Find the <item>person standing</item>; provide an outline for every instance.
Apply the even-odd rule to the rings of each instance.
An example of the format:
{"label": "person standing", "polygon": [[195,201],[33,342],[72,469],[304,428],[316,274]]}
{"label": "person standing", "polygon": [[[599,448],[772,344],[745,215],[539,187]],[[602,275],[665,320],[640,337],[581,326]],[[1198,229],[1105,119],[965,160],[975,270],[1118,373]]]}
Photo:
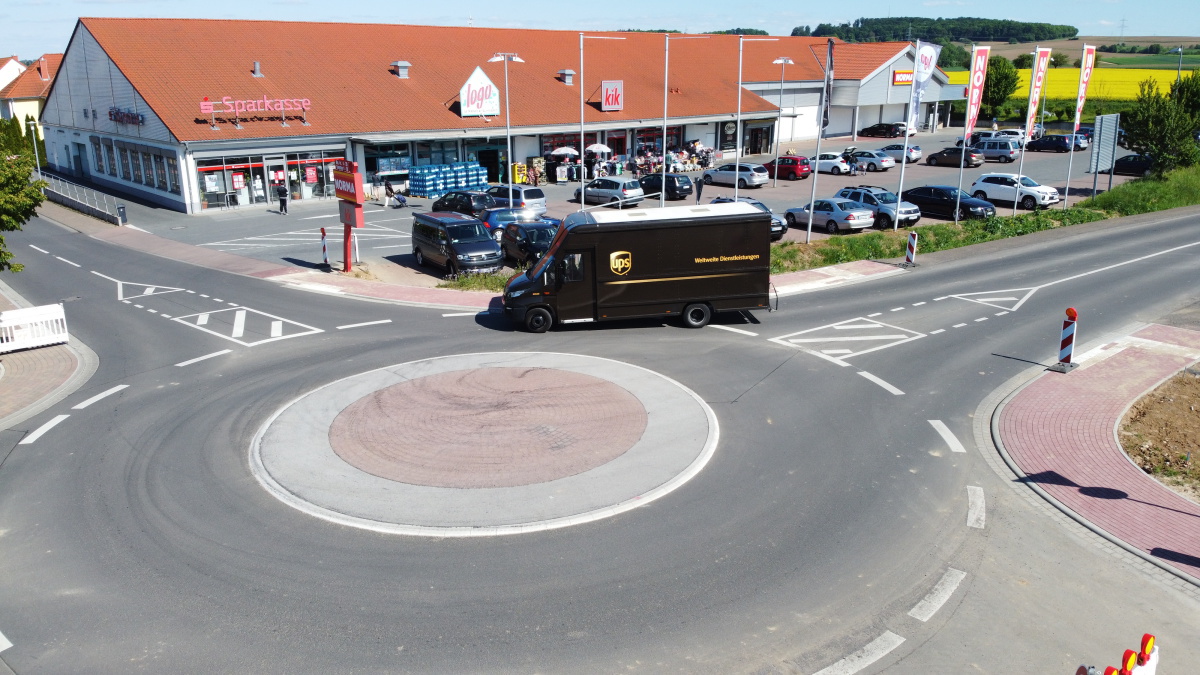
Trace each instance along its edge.
{"label": "person standing", "polygon": [[281,182],[276,188],[276,192],[279,199],[279,211],[281,215],[288,215],[287,206],[287,198],[288,196],[287,189]]}
{"label": "person standing", "polygon": [[694,181],[695,186],[696,200],[696,204],[699,204],[701,200],[701,196],[705,182],[702,179]]}

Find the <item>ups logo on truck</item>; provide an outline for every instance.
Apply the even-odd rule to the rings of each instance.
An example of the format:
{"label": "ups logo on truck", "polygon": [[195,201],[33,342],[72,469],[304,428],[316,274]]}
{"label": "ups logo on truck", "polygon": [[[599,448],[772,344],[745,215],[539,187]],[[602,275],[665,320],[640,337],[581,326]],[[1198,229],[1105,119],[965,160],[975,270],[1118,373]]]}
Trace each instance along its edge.
{"label": "ups logo on truck", "polygon": [[610,268],[612,272],[618,275],[625,275],[631,270],[631,253],[627,251],[615,251],[610,254]]}

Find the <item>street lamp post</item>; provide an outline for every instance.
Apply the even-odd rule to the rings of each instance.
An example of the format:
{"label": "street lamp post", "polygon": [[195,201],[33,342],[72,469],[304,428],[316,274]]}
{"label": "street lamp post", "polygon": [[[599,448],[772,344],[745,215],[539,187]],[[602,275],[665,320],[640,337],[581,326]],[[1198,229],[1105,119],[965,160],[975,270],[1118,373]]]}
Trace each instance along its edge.
{"label": "street lamp post", "polygon": [[43,180],[40,164],[40,159],[37,147],[38,138],[37,131],[37,124],[35,120],[31,119],[27,121],[27,127],[30,131],[32,144],[35,156],[35,163],[37,168],[39,180]]}
{"label": "street lamp post", "polygon": [[777,119],[776,146],[775,151],[773,187],[777,187],[778,183],[780,148],[780,144],[782,132],[782,102],[785,70],[787,64],[794,64],[794,61],[788,57],[779,57],[771,63],[781,65],[781,73],[779,95],[779,113]]}
{"label": "street lamp post", "polygon": [[662,158],[660,195],[660,208],[665,207],[667,163],[667,131],[668,109],[669,77],[669,44],[672,39],[705,39],[709,36],[679,36],[672,38],[670,34],[664,33],[664,57],[663,102],[662,147]]}
{"label": "street lamp post", "polygon": [[742,142],[741,111],[744,41],[778,41],[778,39],[770,38],[752,38],[747,40],[744,35],[739,34],[739,49],[737,95],[736,129],[735,162],[734,201],[738,199],[742,150]]}
{"label": "street lamp post", "polygon": [[[579,44],[580,63],[579,70],[580,112],[580,143],[579,147],[581,163],[585,156],[585,116],[584,118],[586,93],[584,86],[584,39],[624,40],[624,37],[597,36],[588,36],[581,32],[579,35],[580,39]],[[581,177],[581,186],[580,211],[584,211],[583,186],[583,181]]]}
{"label": "street lamp post", "polygon": [[1179,59],[1177,69],[1177,82],[1181,80],[1182,59],[1183,55],[1184,49],[1181,44],[1180,46],[1176,48],[1169,51],[1168,53],[1173,53],[1177,52],[1179,55]]}
{"label": "street lamp post", "polygon": [[505,172],[511,195],[512,182],[512,153],[511,124],[509,106],[509,95],[508,62],[525,63],[516,53],[499,52],[487,61],[492,62],[504,61],[505,99],[506,141]]}

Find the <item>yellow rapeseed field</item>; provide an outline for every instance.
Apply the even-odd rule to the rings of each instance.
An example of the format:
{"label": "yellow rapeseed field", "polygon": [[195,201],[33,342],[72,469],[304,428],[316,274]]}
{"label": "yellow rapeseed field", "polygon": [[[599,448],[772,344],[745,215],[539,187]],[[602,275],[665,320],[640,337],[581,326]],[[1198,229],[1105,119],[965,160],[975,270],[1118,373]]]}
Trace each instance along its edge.
{"label": "yellow rapeseed field", "polygon": [[[1160,91],[1167,91],[1176,78],[1176,73],[1161,69],[1131,69],[1097,68],[1093,72],[1088,91],[1088,98],[1118,100],[1132,100],[1137,97],[1140,82],[1150,78],[1154,79],[1158,82]],[[1073,99],[1077,91],[1079,76],[1079,68],[1053,68],[1048,71],[1046,97],[1053,99]],[[1020,70],[1020,83],[1014,96],[1019,98],[1029,93],[1030,70]],[[966,85],[969,75],[968,71],[955,71],[947,73],[950,84]]]}

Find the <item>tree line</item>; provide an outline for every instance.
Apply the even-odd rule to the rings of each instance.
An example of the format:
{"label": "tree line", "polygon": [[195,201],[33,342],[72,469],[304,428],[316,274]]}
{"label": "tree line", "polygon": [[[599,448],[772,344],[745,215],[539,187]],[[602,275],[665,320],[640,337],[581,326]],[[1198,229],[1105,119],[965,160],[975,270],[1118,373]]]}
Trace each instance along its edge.
{"label": "tree line", "polygon": [[1017,43],[1072,38],[1077,36],[1078,31],[1074,26],[965,17],[955,18],[894,17],[890,18],[860,18],[852,23],[836,24],[821,23],[814,30],[807,26],[798,26],[792,30],[792,36],[836,37],[849,42],[907,41],[920,39],[927,42],[953,41],[1007,41]]}

